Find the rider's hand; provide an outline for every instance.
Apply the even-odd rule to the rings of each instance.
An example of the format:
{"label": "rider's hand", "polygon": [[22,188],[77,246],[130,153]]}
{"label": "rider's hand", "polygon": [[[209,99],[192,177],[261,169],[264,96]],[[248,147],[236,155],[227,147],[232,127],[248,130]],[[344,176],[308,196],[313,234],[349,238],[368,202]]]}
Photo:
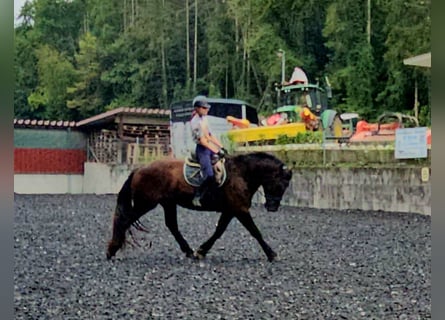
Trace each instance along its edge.
{"label": "rider's hand", "polygon": [[218,157],[220,158],[224,158],[224,157],[226,154],[225,150],[226,149],[222,148],[217,152]]}
{"label": "rider's hand", "polygon": [[211,158],[211,161],[212,165],[213,165],[220,160],[220,155],[219,157],[218,153],[214,153]]}

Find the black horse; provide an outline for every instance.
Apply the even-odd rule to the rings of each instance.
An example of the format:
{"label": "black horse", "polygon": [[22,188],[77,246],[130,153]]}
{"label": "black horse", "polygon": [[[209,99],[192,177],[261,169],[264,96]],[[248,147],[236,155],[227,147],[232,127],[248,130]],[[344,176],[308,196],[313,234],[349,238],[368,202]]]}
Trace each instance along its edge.
{"label": "black horse", "polygon": [[[249,211],[254,193],[262,186],[264,191],[266,209],[272,212],[277,211],[284,193],[292,177],[292,172],[275,156],[262,152],[257,152],[233,156],[227,156],[225,163],[227,178],[224,184],[206,195],[202,202],[202,207],[193,206],[192,201],[194,194],[194,188],[185,181],[183,174],[184,161],[175,159],[157,160],[144,167],[135,170],[131,173],[118,194],[117,204],[113,218],[113,233],[111,239],[108,243],[107,256],[109,260],[125,244],[127,231],[133,226],[137,229],[141,229],[139,218],[159,204],[164,208],[165,223],[187,257],[204,258],[215,242],[223,234],[231,220],[236,217],[259,243],[264,251],[269,261],[273,261],[277,255],[264,240]],[[177,221],[177,205],[194,210],[222,212],[214,234],[194,252],[179,231]]]}

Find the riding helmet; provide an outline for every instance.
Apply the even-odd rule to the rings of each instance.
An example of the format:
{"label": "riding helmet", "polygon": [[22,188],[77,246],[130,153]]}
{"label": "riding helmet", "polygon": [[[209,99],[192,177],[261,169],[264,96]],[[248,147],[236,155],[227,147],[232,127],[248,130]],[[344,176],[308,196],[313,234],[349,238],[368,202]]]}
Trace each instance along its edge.
{"label": "riding helmet", "polygon": [[200,96],[196,96],[193,101],[193,106],[194,108],[201,107],[210,108],[210,105],[209,105],[206,97],[202,95],[198,95]]}

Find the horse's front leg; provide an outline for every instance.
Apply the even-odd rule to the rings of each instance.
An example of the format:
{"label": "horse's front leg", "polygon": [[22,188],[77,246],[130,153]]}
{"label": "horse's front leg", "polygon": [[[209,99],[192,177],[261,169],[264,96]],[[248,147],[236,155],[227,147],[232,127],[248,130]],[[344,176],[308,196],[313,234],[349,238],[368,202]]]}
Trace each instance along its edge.
{"label": "horse's front leg", "polygon": [[268,259],[271,262],[278,256],[264,240],[259,230],[255,224],[249,212],[243,212],[236,215],[237,218],[242,224],[259,243],[260,244]]}
{"label": "horse's front leg", "polygon": [[194,254],[196,258],[201,259],[203,259],[207,253],[211,248],[214,244],[217,239],[219,239],[226,229],[228,225],[233,217],[233,214],[227,213],[228,212],[223,212],[220,217],[215,231],[213,235],[205,242],[198,248]]}
{"label": "horse's front leg", "polygon": [[168,228],[176,240],[179,245],[181,250],[185,253],[187,257],[193,257],[193,251],[189,245],[180,232],[178,227],[177,218],[177,208],[175,204],[163,204],[164,212],[165,223]]}

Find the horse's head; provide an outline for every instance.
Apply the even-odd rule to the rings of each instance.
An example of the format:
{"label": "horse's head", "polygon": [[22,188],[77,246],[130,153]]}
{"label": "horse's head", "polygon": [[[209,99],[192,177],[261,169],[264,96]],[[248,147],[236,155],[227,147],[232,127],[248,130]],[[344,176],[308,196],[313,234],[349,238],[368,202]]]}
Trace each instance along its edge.
{"label": "horse's head", "polygon": [[248,185],[248,191],[251,192],[250,196],[253,196],[260,186],[262,186],[266,200],[265,207],[268,211],[274,212],[278,210],[283,195],[289,184],[292,177],[292,171],[285,166],[283,162],[273,155],[269,153],[259,151],[235,156],[228,159],[227,162],[230,172],[233,174],[237,172],[244,177]]}
{"label": "horse's head", "polygon": [[281,164],[275,168],[274,167],[268,175],[268,181],[263,182],[263,188],[266,200],[265,207],[267,211],[274,212],[278,210],[283,195],[285,191],[289,185],[292,175],[292,171],[285,166],[286,165]]}

